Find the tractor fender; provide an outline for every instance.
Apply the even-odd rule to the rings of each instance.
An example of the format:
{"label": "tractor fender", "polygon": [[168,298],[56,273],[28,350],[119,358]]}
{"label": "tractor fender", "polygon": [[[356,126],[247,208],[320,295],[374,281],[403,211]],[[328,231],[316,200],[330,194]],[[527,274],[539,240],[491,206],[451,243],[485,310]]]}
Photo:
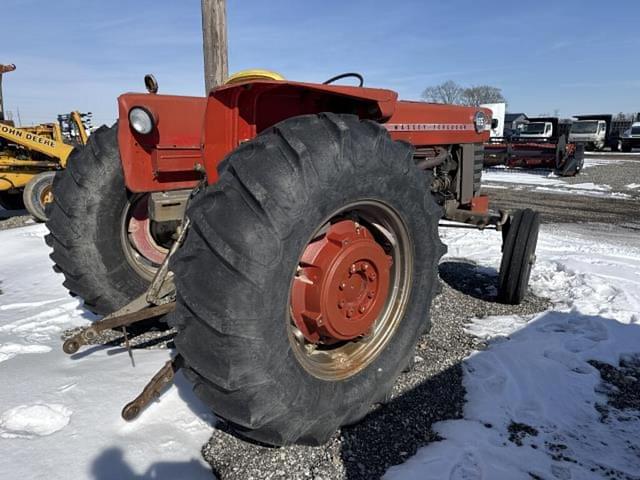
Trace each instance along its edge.
{"label": "tractor fender", "polygon": [[203,134],[204,157],[209,183],[217,181],[217,165],[232,151],[241,144],[253,138],[261,132],[283,120],[297,116],[325,112],[356,115],[360,118],[384,122],[393,115],[397,102],[397,93],[391,90],[340,85],[331,85],[275,80],[252,80],[223,86],[211,91],[208,97]]}

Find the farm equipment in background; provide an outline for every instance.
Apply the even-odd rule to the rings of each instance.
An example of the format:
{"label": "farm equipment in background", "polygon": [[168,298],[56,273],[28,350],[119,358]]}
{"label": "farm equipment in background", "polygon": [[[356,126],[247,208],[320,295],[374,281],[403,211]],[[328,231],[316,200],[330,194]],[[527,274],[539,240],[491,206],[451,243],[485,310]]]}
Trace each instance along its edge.
{"label": "farm equipment in background", "polygon": [[56,171],[65,168],[68,159],[76,147],[85,145],[88,137],[87,130],[90,126],[90,113],[71,112],[73,113],[58,116],[58,123],[50,123],[18,128],[0,121],[0,204],[7,209],[17,209],[25,207],[31,215],[40,221],[46,221],[45,207],[52,201],[52,184]]}
{"label": "farm equipment in background", "polygon": [[581,170],[584,163],[584,144],[580,143],[568,142],[569,124],[561,122],[555,117],[539,117],[529,119],[529,123],[525,124],[519,133],[509,138],[491,138],[484,145],[484,166],[489,167],[502,165],[511,168],[538,168],[551,169],[559,176],[574,176]]}
{"label": "farm equipment in background", "polygon": [[625,151],[626,145],[625,139],[632,127],[632,120],[626,120],[614,119],[612,115],[608,114],[599,114],[595,115],[578,115],[574,116],[577,120],[572,123],[569,138],[570,142],[584,143],[586,150],[600,151],[605,148],[609,148],[613,151]]}
{"label": "farm equipment in background", "polygon": [[[57,122],[24,127],[15,127],[12,121],[0,120],[0,206],[10,210],[26,208],[38,221],[46,221],[45,207],[52,201],[52,184],[55,172],[65,167],[67,160],[75,148],[86,144],[88,137],[87,132],[90,127],[91,113],[73,112],[69,114],[59,115]],[[11,70],[5,69],[4,71],[14,71],[15,65]]]}
{"label": "farm equipment in background", "polygon": [[[429,328],[428,311],[438,288],[438,261],[446,249],[437,234],[441,218],[461,227],[502,230],[503,257],[497,282],[501,301],[518,304],[524,297],[535,254],[539,225],[538,214],[528,209],[511,214],[489,210],[488,198],[479,194],[483,146],[492,123],[489,109],[400,101],[395,91],[364,87],[360,74],[343,74],[322,84],[287,81],[266,73],[216,88],[205,98],[158,95],[155,78],[145,78],[149,94],[128,93],[119,97],[119,123],[98,129],[56,180],[46,239],[57,271],[65,275],[65,286],[84,299],[86,308],[109,315],[66,340],[62,349],[71,355],[106,328],[121,328],[160,315],[177,328],[176,355],[122,411],[123,419],[132,420],[158,395],[180,367],[194,384],[194,392],[241,436],[272,445],[325,443],[339,426],[360,421],[370,410],[371,404],[384,402],[397,376],[411,360],[416,342]],[[334,85],[332,81],[349,76],[359,80],[359,86]]]}

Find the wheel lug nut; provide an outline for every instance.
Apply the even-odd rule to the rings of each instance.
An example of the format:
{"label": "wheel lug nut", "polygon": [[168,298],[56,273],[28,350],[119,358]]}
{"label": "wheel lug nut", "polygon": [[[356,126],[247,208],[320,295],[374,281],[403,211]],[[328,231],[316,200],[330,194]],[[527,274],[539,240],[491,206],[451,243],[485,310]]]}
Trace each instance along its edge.
{"label": "wheel lug nut", "polygon": [[362,266],[362,270],[365,271],[367,271],[369,267],[370,266],[366,263],[365,262]]}
{"label": "wheel lug nut", "polygon": [[340,291],[341,290],[344,290],[346,288],[346,284],[345,282],[341,282],[339,286]]}
{"label": "wheel lug nut", "polygon": [[350,268],[350,273],[352,273],[352,274],[356,272],[356,265],[354,264],[352,264]]}
{"label": "wheel lug nut", "polygon": [[364,313],[366,309],[365,306],[360,306],[359,308],[359,312],[362,313]]}
{"label": "wheel lug nut", "polygon": [[370,299],[374,297],[374,295],[375,295],[373,291],[369,291],[367,296],[369,297],[367,298],[371,298]]}
{"label": "wheel lug nut", "polygon": [[374,280],[376,278],[376,274],[373,272],[372,271],[369,275],[369,279],[372,280]]}
{"label": "wheel lug nut", "polygon": [[347,310],[346,315],[349,319],[350,318],[353,316],[354,310],[351,308]]}
{"label": "wheel lug nut", "polygon": [[344,300],[340,300],[338,303],[338,306],[341,310],[344,307],[345,303],[345,301]]}

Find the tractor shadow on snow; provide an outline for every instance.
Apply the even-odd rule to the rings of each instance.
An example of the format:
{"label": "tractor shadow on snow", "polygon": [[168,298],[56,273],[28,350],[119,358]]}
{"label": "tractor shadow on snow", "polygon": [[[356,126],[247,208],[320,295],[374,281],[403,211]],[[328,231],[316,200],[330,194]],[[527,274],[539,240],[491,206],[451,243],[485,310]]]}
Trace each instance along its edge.
{"label": "tractor shadow on snow", "polygon": [[441,280],[453,289],[461,293],[483,301],[494,303],[498,301],[497,295],[498,291],[498,273],[496,269],[479,265],[467,259],[460,258],[449,258],[439,264],[439,275]]}
{"label": "tractor shadow on snow", "polygon": [[[215,478],[210,467],[203,462],[197,449],[193,450],[191,459],[187,461],[161,462],[155,462],[148,466],[145,471],[140,473],[131,464],[129,459],[136,456],[136,450],[129,452],[117,446],[107,448],[94,458],[91,465],[90,478],[94,480],[112,480],[117,479],[126,480],[164,480],[185,479],[194,480]],[[180,397],[188,406],[189,410],[213,429],[218,420],[206,405],[198,399],[192,389],[192,384],[188,382],[181,372],[178,372],[174,381],[174,385]],[[163,414],[157,410],[161,407],[160,401],[156,401],[147,407],[148,413],[156,416],[156,420],[161,422]],[[147,435],[150,442],[154,441],[153,435],[160,425],[156,424],[148,425]],[[171,425],[160,427],[171,430]],[[142,423],[141,427],[143,436],[145,427]],[[167,450],[171,450],[171,446],[166,446]],[[150,448],[155,450],[158,446]]]}
{"label": "tractor shadow on snow", "polygon": [[202,465],[202,462],[195,458],[187,462],[158,462],[150,465],[144,473],[136,473],[132,467],[128,463],[125,457],[125,452],[120,447],[111,447],[102,452],[94,461],[91,467],[91,478],[98,480],[106,480],[121,479],[134,480],[191,479],[212,479],[212,474],[210,469]]}

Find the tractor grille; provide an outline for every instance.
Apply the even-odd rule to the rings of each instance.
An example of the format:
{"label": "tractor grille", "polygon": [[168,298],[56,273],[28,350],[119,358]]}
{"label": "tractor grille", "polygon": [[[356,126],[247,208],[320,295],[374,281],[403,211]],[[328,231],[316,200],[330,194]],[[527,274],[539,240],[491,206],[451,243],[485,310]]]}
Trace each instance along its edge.
{"label": "tractor grille", "polygon": [[477,145],[475,150],[474,159],[474,167],[473,184],[473,188],[474,196],[478,195],[481,187],[481,181],[483,165],[484,157],[484,150],[483,145]]}

